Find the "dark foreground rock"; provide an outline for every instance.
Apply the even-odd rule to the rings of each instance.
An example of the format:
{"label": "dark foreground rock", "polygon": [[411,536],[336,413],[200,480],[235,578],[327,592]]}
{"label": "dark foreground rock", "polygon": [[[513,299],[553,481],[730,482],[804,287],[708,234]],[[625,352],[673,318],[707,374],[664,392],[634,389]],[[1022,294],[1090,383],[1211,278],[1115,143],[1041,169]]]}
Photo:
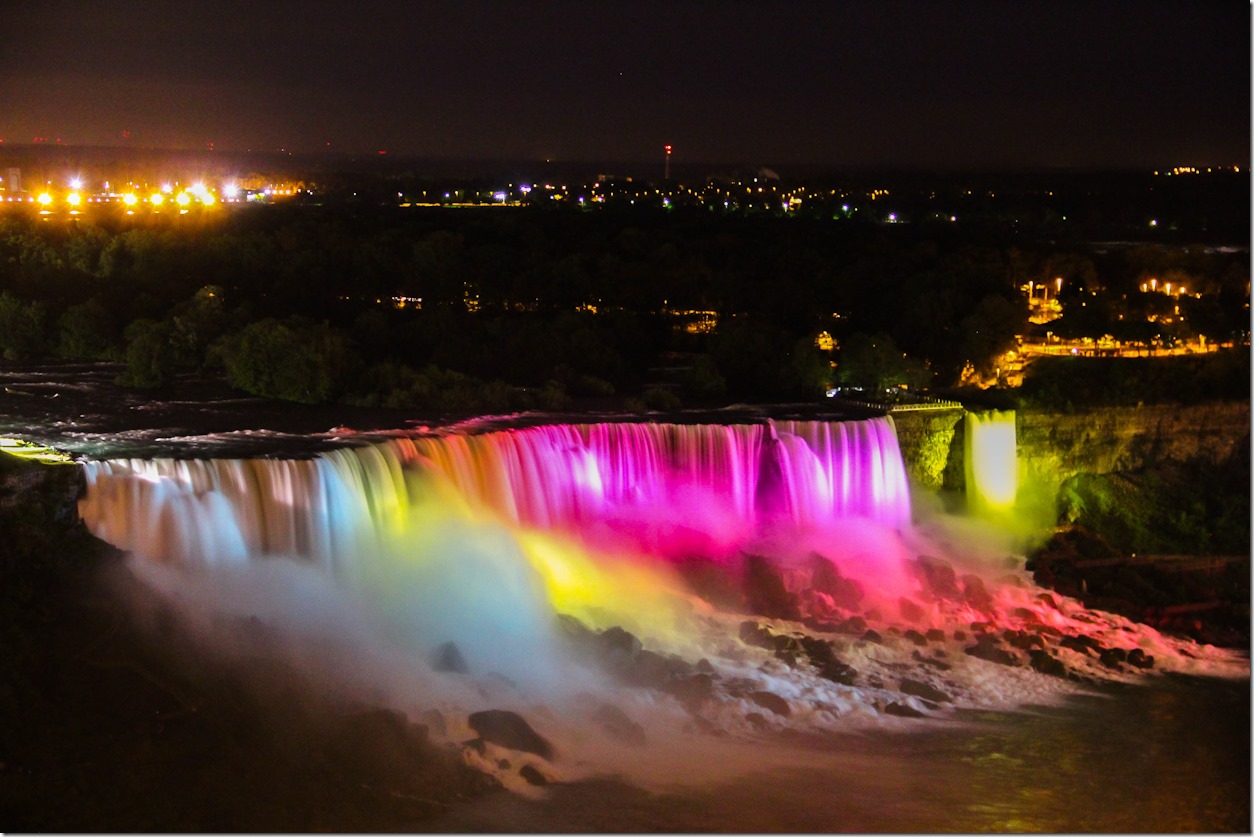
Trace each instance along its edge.
{"label": "dark foreground rock", "polygon": [[551,761],[555,754],[552,745],[534,730],[526,720],[516,713],[508,710],[487,710],[470,714],[468,718],[469,725],[483,740],[506,748],[534,754]]}

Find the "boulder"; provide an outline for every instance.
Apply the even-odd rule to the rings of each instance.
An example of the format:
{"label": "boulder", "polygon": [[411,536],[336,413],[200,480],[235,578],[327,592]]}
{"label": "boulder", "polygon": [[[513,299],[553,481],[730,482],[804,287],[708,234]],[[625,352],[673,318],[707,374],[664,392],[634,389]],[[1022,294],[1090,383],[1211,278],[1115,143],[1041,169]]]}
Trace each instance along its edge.
{"label": "boulder", "polygon": [[907,597],[899,597],[898,606],[902,618],[909,622],[919,622],[923,620],[925,613],[924,609],[917,603]]}
{"label": "boulder", "polygon": [[1103,650],[1099,655],[1099,660],[1103,666],[1114,669],[1118,669],[1122,663],[1127,662],[1127,652],[1123,649],[1111,647]]}
{"label": "boulder", "polygon": [[922,713],[906,704],[897,702],[890,702],[883,710],[885,714],[901,717],[910,718],[922,718],[927,717]]}
{"label": "boulder", "polygon": [[745,558],[743,582],[743,589],[746,605],[752,613],[775,618],[796,620],[800,618],[796,597],[787,591],[781,575],[766,557],[748,554]]}
{"label": "boulder", "polygon": [[608,655],[619,655],[629,658],[634,657],[643,647],[641,641],[631,633],[618,626],[614,626],[605,630],[599,634],[596,641],[599,648]]}
{"label": "boulder", "polygon": [[955,599],[960,595],[956,573],[951,564],[941,559],[921,554],[910,567],[914,573],[923,583],[926,589],[937,597]]}
{"label": "boulder", "polygon": [[952,698],[941,690],[937,689],[926,683],[904,677],[900,682],[899,690],[904,694],[916,696],[935,703],[952,702]]}
{"label": "boulder", "polygon": [[768,691],[755,691],[746,696],[755,703],[765,709],[777,715],[784,717],[791,717],[791,709],[787,701],[778,695]]}
{"label": "boulder", "polygon": [[469,673],[469,668],[457,645],[453,641],[442,643],[435,651],[433,663],[433,668],[439,672],[462,673]]}
{"label": "boulder", "polygon": [[985,612],[992,612],[995,608],[995,603],[993,597],[989,592],[982,578],[973,574],[962,575],[963,598],[972,608]]}
{"label": "boulder", "polygon": [[865,595],[863,587],[857,581],[843,577],[835,563],[818,553],[811,553],[811,564],[813,571],[811,586],[814,590],[829,595],[835,605],[846,610],[853,610],[859,606]]}
{"label": "boulder", "polygon": [[977,641],[976,645],[965,648],[964,651],[967,655],[999,664],[1017,667],[1021,665],[1021,661],[1015,654],[1002,648],[998,647],[996,638],[989,634],[982,634]]}
{"label": "boulder", "polygon": [[1029,650],[1030,666],[1035,670],[1048,675],[1063,678],[1068,677],[1068,671],[1063,663],[1043,649]]}
{"label": "boulder", "polygon": [[666,684],[665,690],[675,696],[684,707],[693,712],[701,708],[713,693],[713,676],[706,674],[695,674],[687,677],[677,678]]}
{"label": "boulder", "polygon": [[538,769],[534,765],[528,764],[522,767],[519,771],[519,776],[533,786],[545,786],[549,784],[549,779]]}
{"label": "boulder", "polygon": [[936,669],[939,671],[945,671],[953,668],[950,664],[942,662],[936,659],[923,656],[918,650],[912,652],[912,659],[922,664]]}
{"label": "boulder", "polygon": [[506,748],[534,754],[551,761],[555,753],[552,745],[535,731],[526,720],[516,713],[506,710],[486,710],[470,714],[468,721],[469,725],[483,740]]}

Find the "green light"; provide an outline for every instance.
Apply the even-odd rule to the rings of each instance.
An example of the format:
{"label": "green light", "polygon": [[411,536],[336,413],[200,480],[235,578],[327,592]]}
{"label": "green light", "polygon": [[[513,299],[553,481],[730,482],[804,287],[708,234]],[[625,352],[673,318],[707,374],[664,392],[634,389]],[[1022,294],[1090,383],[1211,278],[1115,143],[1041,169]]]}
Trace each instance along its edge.
{"label": "green light", "polygon": [[1018,469],[1016,445],[1015,411],[1008,410],[966,414],[965,453],[966,488],[969,508],[979,511],[1004,511],[1014,506],[1018,487]]}
{"label": "green light", "polygon": [[21,459],[38,462],[42,464],[65,464],[73,461],[70,456],[58,450],[13,438],[0,438],[0,451]]}

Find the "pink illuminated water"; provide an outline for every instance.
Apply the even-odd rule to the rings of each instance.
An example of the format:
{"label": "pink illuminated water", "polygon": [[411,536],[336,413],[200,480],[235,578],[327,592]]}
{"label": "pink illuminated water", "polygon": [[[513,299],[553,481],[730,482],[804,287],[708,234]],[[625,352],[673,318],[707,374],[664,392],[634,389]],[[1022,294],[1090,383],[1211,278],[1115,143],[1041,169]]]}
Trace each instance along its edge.
{"label": "pink illuminated water", "polygon": [[[910,524],[910,489],[890,418],[854,422],[782,422],[772,425],[588,424],[543,426],[481,434],[393,438],[372,446],[328,452],[307,460],[115,460],[88,464],[84,517],[101,538],[158,560],[240,560],[246,552],[305,555],[332,565],[341,561],[359,539],[409,508],[415,480],[437,478],[473,511],[529,528],[575,530],[601,525],[667,553],[695,550],[719,558],[765,524],[807,528],[851,516],[893,528]],[[658,539],[659,526],[669,538]]]}
{"label": "pink illuminated water", "polygon": [[[969,655],[974,632],[1034,634],[1067,669],[1089,678],[1132,680],[1146,675],[1125,665],[1115,671],[1058,638],[1083,634],[1103,647],[1136,648],[1157,658],[1159,670],[1248,676],[1248,661],[1167,636],[1036,587],[982,520],[950,518],[913,502],[892,420],[860,421],[714,425],[599,423],[389,437],[300,459],[127,459],[87,462],[80,514],[93,534],[133,554],[135,572],[183,610],[219,646],[224,625],[261,623],[287,639],[283,654],[321,677],[366,687],[369,697],[414,713],[441,708],[452,744],[469,740],[468,713],[489,708],[547,709],[535,722],[571,756],[563,762],[572,777],[606,770],[648,781],[679,782],[760,764],[765,753],[748,744],[765,729],[828,730],[845,725],[899,723],[891,705],[929,714],[1053,701],[1075,690],[1075,680],[1034,671],[1023,648],[1012,665]],[[698,711],[661,685],[625,684],[569,649],[556,614],[575,617],[594,635],[618,626],[635,635],[654,658],[707,663],[712,691]],[[841,678],[743,639],[745,619],[824,644],[853,675]],[[588,713],[598,700],[614,704],[650,730],[648,750],[604,741]],[[476,761],[476,766],[520,787],[518,756]],[[690,748],[694,716],[728,737],[714,758],[709,740]],[[434,663],[437,650],[454,642],[468,670],[452,676]],[[768,692],[788,707],[769,716],[750,698]],[[924,578],[923,566],[949,568],[949,587]],[[952,701],[920,700],[918,681]]]}

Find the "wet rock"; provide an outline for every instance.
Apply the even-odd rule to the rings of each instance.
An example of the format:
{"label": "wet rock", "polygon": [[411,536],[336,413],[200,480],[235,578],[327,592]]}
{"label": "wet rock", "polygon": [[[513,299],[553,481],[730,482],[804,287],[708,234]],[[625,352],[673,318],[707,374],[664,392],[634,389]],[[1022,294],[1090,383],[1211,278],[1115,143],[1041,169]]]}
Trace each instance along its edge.
{"label": "wet rock", "polygon": [[638,723],[634,721],[621,709],[611,704],[606,703],[600,705],[593,714],[593,719],[604,732],[616,741],[635,746],[642,746],[646,744],[646,736],[644,728]]}
{"label": "wet rock", "polygon": [[690,711],[695,712],[709,700],[713,693],[713,679],[711,675],[705,674],[695,674],[688,677],[680,678],[671,681],[666,685],[665,690],[676,697],[682,705]]}
{"label": "wet rock", "polygon": [[748,645],[774,650],[774,635],[764,626],[752,620],[742,621],[739,627],[739,636],[742,642]]}
{"label": "wet rock", "polygon": [[955,630],[953,633],[953,638],[957,641],[961,642],[966,640],[967,635],[964,631],[960,630]]}
{"label": "wet rock", "polygon": [[865,594],[863,587],[857,581],[843,577],[835,563],[818,553],[811,553],[813,573],[811,587],[815,590],[830,596],[835,605],[846,610],[852,610],[860,606]]}
{"label": "wet rock", "polygon": [[755,703],[765,709],[777,715],[784,717],[791,717],[791,709],[787,701],[778,695],[768,691],[755,691],[746,696]]}
{"label": "wet rock", "polygon": [[946,636],[944,630],[937,628],[932,628],[926,632],[925,636],[928,641],[935,642],[941,642],[945,640]]}
{"label": "wet rock", "polygon": [[906,704],[897,702],[890,702],[883,710],[885,714],[901,717],[910,718],[922,718],[926,717],[923,713]]}
{"label": "wet rock", "polygon": [[852,635],[862,635],[867,629],[868,625],[866,619],[861,616],[854,615],[850,617],[842,623],[838,629],[840,633],[844,633]]}
{"label": "wet rock", "polygon": [[1048,675],[1063,678],[1068,677],[1068,671],[1063,663],[1043,649],[1029,650],[1029,664],[1035,670]]}
{"label": "wet rock", "polygon": [[761,713],[755,712],[750,712],[745,715],[745,719],[755,727],[761,730],[769,729],[769,723]]}
{"label": "wet rock", "polygon": [[951,665],[932,658],[925,657],[917,650],[912,652],[912,659],[926,666],[932,667],[939,671],[944,671],[952,669]]}
{"label": "wet rock", "polygon": [[882,644],[882,638],[880,634],[872,629],[867,629],[861,637],[862,640],[876,644]]}
{"label": "wet rock", "polygon": [[719,563],[708,559],[692,556],[679,561],[674,565],[690,590],[717,608],[730,612],[741,612],[745,607],[742,581],[729,572]]}
{"label": "wet rock", "polygon": [[802,624],[811,630],[823,633],[838,633],[841,629],[841,623],[817,619],[813,617],[806,617],[802,619]]}
{"label": "wet rock", "polygon": [[928,641],[926,637],[915,629],[908,629],[903,634],[904,638],[918,646],[925,646]]}
{"label": "wet rock", "polygon": [[1044,642],[1038,634],[1020,630],[1008,630],[1003,632],[1003,638],[1010,645],[1021,650],[1029,650],[1035,648],[1044,649]]}
{"label": "wet rock", "polygon": [[1153,655],[1146,655],[1142,649],[1138,648],[1134,648],[1127,652],[1127,663],[1135,667],[1143,669],[1148,669],[1153,667],[1155,661]]}
{"label": "wet rock", "polygon": [[519,771],[519,776],[533,786],[545,786],[549,784],[550,780],[541,771],[531,764],[526,764]]}
{"label": "wet rock", "polygon": [[937,703],[952,702],[952,698],[941,690],[937,689],[926,683],[904,677],[900,682],[899,689],[902,693],[918,697]]}
{"label": "wet rock", "polygon": [[774,640],[775,659],[782,660],[792,668],[796,669],[796,665],[806,658],[805,650],[797,637],[784,634],[777,634],[771,639]]}
{"label": "wet rock", "polygon": [[640,640],[632,634],[618,626],[614,626],[600,633],[597,638],[597,644],[607,655],[615,655],[632,658],[644,648]]}
{"label": "wet rock", "polygon": [[1016,607],[1012,609],[1011,614],[1016,617],[1028,622],[1036,623],[1040,621],[1039,615],[1034,611],[1028,608],[1022,607]]}
{"label": "wet rock", "polygon": [[989,634],[984,634],[979,637],[976,645],[965,648],[963,652],[970,656],[999,664],[1017,667],[1022,663],[1017,656],[1003,648],[998,647],[995,637]]}
{"label": "wet rock", "polygon": [[506,710],[486,710],[470,714],[468,721],[470,727],[485,741],[511,749],[534,754],[551,761],[555,754],[552,745],[535,731],[526,720],[516,713]]}
{"label": "wet rock", "polygon": [[1056,610],[1058,609],[1058,604],[1055,598],[1050,593],[1042,593],[1037,596],[1037,600]]}
{"label": "wet rock", "polygon": [[1127,662],[1127,652],[1119,648],[1108,648],[1100,652],[1099,659],[1100,663],[1109,668],[1118,669],[1122,663]]}
{"label": "wet rock", "polygon": [[959,590],[956,573],[951,564],[943,560],[927,555],[920,555],[911,566],[914,573],[924,584],[926,588],[936,596],[944,598],[958,598]]}
{"label": "wet rock", "polygon": [[983,581],[979,576],[972,574],[967,574],[961,577],[963,589],[963,599],[974,609],[986,612],[992,612],[995,608],[994,600]]}
{"label": "wet rock", "polygon": [[625,681],[631,685],[649,688],[660,688],[670,679],[672,667],[670,661],[661,655],[647,650],[640,650],[628,665],[621,668],[620,673]]}
{"label": "wet rock", "polygon": [[799,619],[800,615],[795,596],[787,591],[780,574],[766,557],[755,555],[749,555],[745,557],[744,578],[744,590],[745,602],[751,612],[773,618],[790,619]]}
{"label": "wet rock", "polygon": [[433,663],[433,667],[436,671],[452,673],[469,673],[469,667],[457,646],[453,641],[442,643],[435,651]]}
{"label": "wet rock", "polygon": [[714,674],[715,670],[712,664],[705,658],[701,658],[695,665],[695,670],[699,673],[710,674]]}
{"label": "wet rock", "polygon": [[1098,654],[1103,650],[1102,646],[1094,639],[1085,635],[1068,635],[1062,637],[1059,641],[1059,646],[1077,651],[1087,656]]}
{"label": "wet rock", "polygon": [[910,622],[919,622],[924,618],[925,612],[920,605],[907,597],[900,597],[898,601],[898,607],[901,614],[904,619]]}
{"label": "wet rock", "polygon": [[834,660],[817,667],[819,675],[825,679],[844,685],[850,686],[855,685],[857,677],[857,671],[851,666],[838,660]]}

